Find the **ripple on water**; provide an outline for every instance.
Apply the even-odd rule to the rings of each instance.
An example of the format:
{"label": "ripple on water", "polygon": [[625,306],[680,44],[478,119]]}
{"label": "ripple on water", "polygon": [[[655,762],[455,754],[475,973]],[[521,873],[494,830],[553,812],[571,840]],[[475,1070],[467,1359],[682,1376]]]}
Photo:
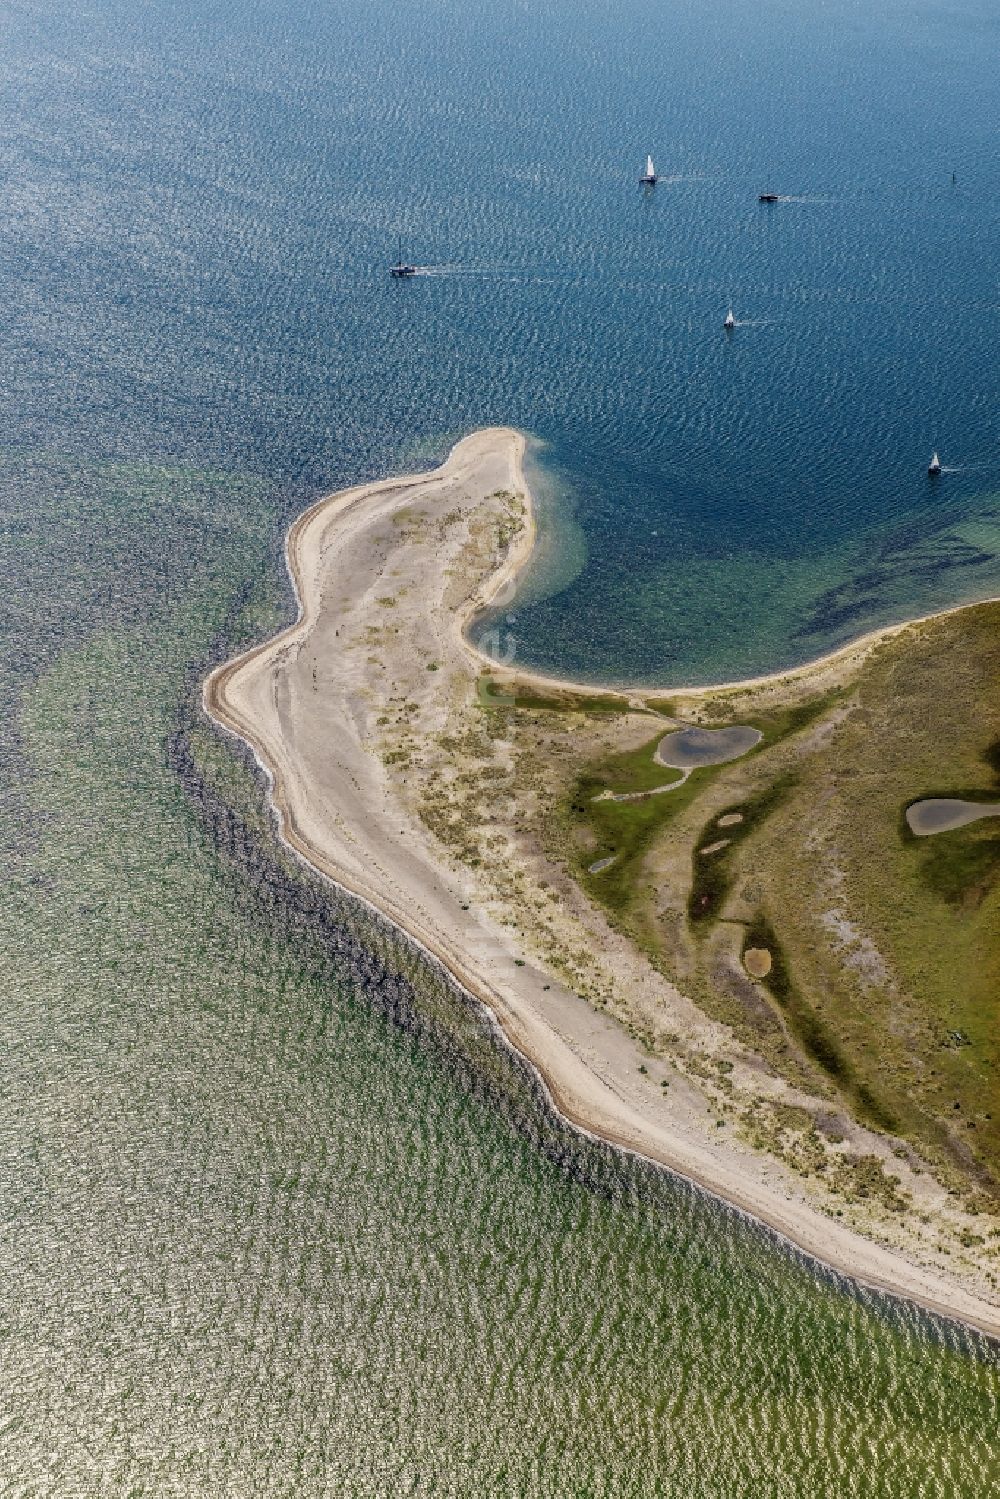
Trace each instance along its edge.
{"label": "ripple on water", "polygon": [[[9,648],[0,663],[4,1110],[4,1492],[66,1498],[139,1494],[648,1499],[655,1494],[979,1499],[995,1493],[1000,1369],[983,1339],[838,1281],[685,1183],[570,1134],[468,1006],[401,939],[276,856],[263,805],[223,745],[180,714],[215,800],[173,755],[185,674],[218,648],[227,615],[256,634],[283,524],[308,496],[393,467],[487,421],[511,422],[546,437],[569,480],[591,565],[518,621],[519,651],[572,673],[716,679],[772,662],[824,593],[853,579],[809,638],[983,583],[993,562],[935,575],[927,537],[968,521],[967,504],[996,474],[950,475],[929,503],[921,469],[939,431],[951,463],[997,451],[995,322],[981,295],[995,280],[997,184],[992,0],[943,7],[814,5],[732,0],[721,30],[704,4],[504,8],[490,0],[329,3],[56,0],[4,8],[6,222],[0,264],[4,435],[0,553]],[[419,262],[525,267],[534,277],[429,276],[400,289],[383,274],[399,230]],[[794,192],[822,184],[832,204],[762,218],[751,199],[765,158]],[[656,131],[668,142],[663,164],[707,179],[644,203],[634,170]],[[770,324],[725,346],[719,324],[729,300]],[[962,89],[927,88],[944,51]],[[956,152],[968,193],[936,191]],[[923,551],[876,528],[913,522]]]}

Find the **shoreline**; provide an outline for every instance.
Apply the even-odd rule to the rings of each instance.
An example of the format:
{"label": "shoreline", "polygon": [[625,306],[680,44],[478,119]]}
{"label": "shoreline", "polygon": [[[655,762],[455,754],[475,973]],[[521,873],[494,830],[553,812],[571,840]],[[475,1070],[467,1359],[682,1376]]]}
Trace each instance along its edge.
{"label": "shoreline", "polygon": [[568,691],[580,696],[615,694],[625,697],[665,697],[680,699],[741,692],[795,681],[839,665],[852,664],[863,659],[882,642],[919,626],[985,606],[1000,604],[1000,595],[992,595],[939,609],[874,628],[806,661],[753,676],[717,682],[674,686],[668,682],[654,683],[581,682],[539,671],[529,666],[515,666],[497,661],[470,639],[468,632],[487,611],[494,607],[497,594],[522,571],[533,549],[536,530],[532,497],[522,473],[521,486],[528,508],[527,538],[523,552],[519,549],[514,566],[499,573],[493,589],[484,589],[481,599],[462,622],[463,640],[472,657],[492,671],[503,672],[528,685]]}
{"label": "shoreline", "polygon": [[[358,587],[349,561],[363,561],[387,541],[401,514],[438,491],[442,509],[470,479],[488,474],[525,498],[524,523],[501,561],[456,608],[436,644],[450,643],[472,668],[597,695],[607,687],[565,682],[494,661],[470,642],[466,630],[515,578],[533,550],[536,525],[522,466],[525,438],[509,429],[488,429],[459,441],[441,466],[426,474],[372,481],[319,499],[292,523],[283,552],[296,597],[297,619],[277,635],[215,669],[203,685],[203,704],[210,718],[248,744],[267,779],[281,838],[308,865],[394,922],[488,1011],[505,1039],[538,1075],[556,1111],[573,1127],[665,1167],[729,1203],[816,1261],[858,1282],[1000,1338],[1000,1307],[827,1216],[811,1205],[756,1180],[729,1144],[701,1138],[691,1123],[656,1118],[633,1081],[639,1053],[618,1025],[568,990],[548,997],[551,976],[524,959],[507,931],[481,911],[469,915],[440,849],[412,822],[391,834],[385,814],[398,826],[404,816],[390,782],[362,734],[356,745],[337,723],[336,764],[331,767],[330,717],[322,717],[313,658],[311,695],[303,654],[316,633],[325,650],[334,646],[327,616],[343,619],[324,593],[327,572],[344,555],[342,588]],[[724,691],[792,680],[863,659],[879,642],[924,620],[884,627],[798,668],[715,688]],[[354,661],[348,683],[335,679],[345,705],[364,724],[364,666]],[[694,698],[714,689],[655,687],[648,694]],[[970,603],[939,614],[977,607]]]}

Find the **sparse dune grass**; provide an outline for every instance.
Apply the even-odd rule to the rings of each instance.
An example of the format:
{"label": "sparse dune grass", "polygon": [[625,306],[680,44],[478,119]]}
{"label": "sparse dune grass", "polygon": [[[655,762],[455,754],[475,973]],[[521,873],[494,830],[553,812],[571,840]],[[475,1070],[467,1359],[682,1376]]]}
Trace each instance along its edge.
{"label": "sparse dune grass", "polygon": [[[632,931],[658,962],[663,962],[662,940],[649,909],[651,889],[646,866],[647,855],[665,837],[678,818],[697,802],[727,768],[726,763],[696,768],[680,786],[681,774],[662,767],[653,759],[662,731],[635,749],[606,755],[585,765],[560,803],[560,815],[571,849],[571,862],[590,894],[614,916],[627,918]],[[737,713],[727,699],[721,713],[713,697],[700,707],[700,716],[707,721],[745,722],[761,729],[763,741],[732,765],[742,765],[811,724],[832,706],[838,694],[826,692],[756,714],[742,693]],[[719,899],[711,905],[715,915],[729,884],[729,850],[725,850],[716,869],[703,860],[699,873],[706,888],[711,884]],[[740,840],[768,813],[774,800],[785,792],[784,781],[772,788],[765,775],[764,787],[755,797],[748,825],[737,829]],[[614,864],[596,874],[589,873],[592,862],[615,854]],[[606,790],[625,797],[653,791],[658,793],[627,801],[600,797]],[[710,844],[719,834],[713,831],[698,840],[698,849]],[[660,790],[674,783],[676,790]]]}
{"label": "sparse dune grass", "polygon": [[721,817],[741,816],[740,822],[731,824],[723,847],[712,853],[708,853],[719,841],[719,816],[713,816],[698,839],[693,852],[691,889],[688,900],[688,915],[692,924],[698,925],[718,918],[735,878],[734,860],[741,844],[750,837],[790,792],[794,784],[794,774],[786,773],[768,784],[764,789],[739,805],[728,808]]}
{"label": "sparse dune grass", "polygon": [[789,702],[762,708],[754,704],[752,691],[747,690],[710,697],[703,708],[702,715],[707,726],[721,726],[745,721],[750,722],[762,732],[761,748],[776,743],[805,728],[816,721],[844,695],[843,689],[831,689]]}
{"label": "sparse dune grass", "polygon": [[[713,768],[693,773],[682,786],[683,773],[659,765],[652,756],[663,733],[659,732],[637,749],[607,756],[591,764],[576,778],[559,811],[569,835],[573,860],[588,889],[608,909],[623,915],[636,906],[636,879],[644,856],[657,835],[697,793],[699,785]],[[616,863],[596,876],[588,873],[591,862],[614,854]],[[608,790],[616,796],[638,796],[636,800],[624,801],[602,796]]]}
{"label": "sparse dune grass", "polygon": [[627,697],[613,693],[591,694],[574,692],[557,688],[545,690],[517,682],[508,683],[494,678],[487,673],[479,677],[477,684],[477,700],[483,708],[510,707],[523,710],[594,714],[618,714],[630,711]]}

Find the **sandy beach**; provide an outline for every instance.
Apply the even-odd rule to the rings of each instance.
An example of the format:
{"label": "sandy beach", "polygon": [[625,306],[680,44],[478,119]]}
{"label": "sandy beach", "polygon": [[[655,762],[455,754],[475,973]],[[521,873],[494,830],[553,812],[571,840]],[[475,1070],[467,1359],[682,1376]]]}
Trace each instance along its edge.
{"label": "sandy beach", "polygon": [[[534,546],[534,523],[522,466],[524,437],[509,428],[480,431],[459,442],[439,470],[352,487],[319,501],[295,521],[288,534],[285,558],[298,595],[299,617],[282,633],[214,671],[204,686],[204,705],[211,717],[248,744],[267,773],[283,840],[319,872],[377,907],[448,968],[463,987],[489,1008],[512,1043],[538,1068],[559,1110],[573,1123],[686,1176],[763,1221],[814,1257],[858,1279],[1000,1336],[1000,1308],[968,1277],[930,1262],[919,1242],[879,1243],[820,1210],[798,1177],[717,1127],[712,1107],[690,1077],[677,1073],[666,1089],[648,1073],[648,1053],[623,1024],[597,1009],[552,971],[510,905],[491,892],[489,873],[458,865],[419,813],[409,746],[452,738],[485,666],[500,685],[514,672],[482,657],[466,637],[470,622],[510,584]],[[664,1024],[714,1053],[729,1044],[718,1026],[609,932],[581,898],[554,917],[567,941],[601,945],[610,980],[641,993]],[[799,681],[818,688],[849,674],[879,642],[913,624],[886,627],[808,665],[716,691]],[[530,858],[517,870],[527,892],[550,883]],[[516,669],[517,680],[595,693],[608,689],[560,682]],[[704,690],[660,685],[624,691],[696,698]],[[407,724],[403,747],[385,755],[385,725]],[[929,1182],[908,1183],[930,1211],[937,1210]]]}

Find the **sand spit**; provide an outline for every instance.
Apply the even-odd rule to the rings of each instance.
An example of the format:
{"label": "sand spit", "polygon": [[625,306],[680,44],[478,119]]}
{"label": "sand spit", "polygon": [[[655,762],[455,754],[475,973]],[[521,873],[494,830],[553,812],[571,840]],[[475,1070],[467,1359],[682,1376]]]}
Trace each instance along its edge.
{"label": "sand spit", "polygon": [[[465,638],[467,625],[507,587],[532,549],[534,530],[522,465],[524,438],[511,429],[487,429],[462,440],[437,471],[350,488],[316,503],[293,523],[285,552],[299,601],[299,618],[281,634],[214,671],[204,686],[204,706],[213,719],[248,742],[270,779],[283,839],[321,873],[375,905],[446,966],[467,990],[490,1008],[508,1038],[536,1066],[564,1117],[586,1130],[670,1167],[763,1221],[814,1257],[858,1279],[1000,1336],[1000,1308],[936,1268],[863,1236],[811,1205],[801,1179],[724,1131],[691,1078],[672,1074],[659,1062],[649,1076],[649,1053],[619,1024],[558,980],[522,936],[517,912],[490,899],[477,873],[457,864],[416,811],[404,748],[385,763],[382,724],[405,715],[414,746],[442,735],[472,704],[483,659]],[[608,932],[605,941],[616,982],[641,984],[679,1032],[717,1044],[720,1028]],[[884,630],[811,669],[822,674],[869,651]],[[570,913],[565,920],[599,924],[599,915]]]}

